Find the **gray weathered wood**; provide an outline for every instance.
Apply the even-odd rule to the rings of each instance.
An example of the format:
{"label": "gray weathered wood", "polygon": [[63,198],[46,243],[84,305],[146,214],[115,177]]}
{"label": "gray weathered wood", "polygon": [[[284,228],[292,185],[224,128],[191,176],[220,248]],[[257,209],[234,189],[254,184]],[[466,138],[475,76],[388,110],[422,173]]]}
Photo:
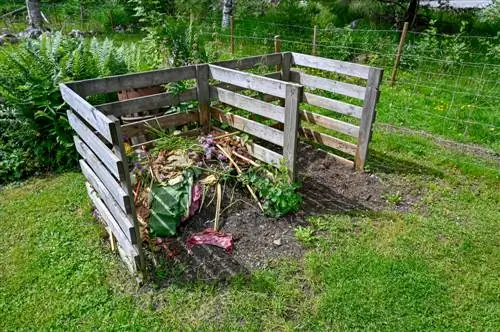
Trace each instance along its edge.
{"label": "gray weathered wood", "polygon": [[293,60],[293,64],[308,67],[337,73],[360,78],[364,79],[368,79],[368,74],[371,67],[364,65],[341,61],[324,58],[308,55],[297,53],[292,53]]}
{"label": "gray weathered wood", "polygon": [[318,114],[303,110],[301,110],[300,113],[301,119],[310,123],[320,125],[326,128],[331,129],[350,136],[354,137],[358,137],[359,133],[359,127],[345,122],[328,117]]}
{"label": "gray weathered wood", "polygon": [[196,73],[197,89],[199,108],[199,121],[202,128],[202,132],[205,134],[210,131],[210,105],[209,74],[209,66],[205,64],[206,65],[198,65],[196,68]]}
{"label": "gray weathered wood", "polygon": [[374,68],[371,68],[368,80],[367,88],[360,125],[358,140],[358,148],[355,157],[355,166],[358,171],[363,171],[368,152],[368,146],[371,139],[372,129],[372,125],[375,120],[376,115],[375,110],[379,94],[378,88],[382,78],[383,70]]}
{"label": "gray weathered wood", "polygon": [[72,82],[67,84],[82,97],[103,93],[116,92],[120,90],[143,88],[160,85],[171,82],[175,82],[183,80],[195,79],[196,70],[194,65],[192,66],[181,67],[175,68],[158,70],[122,75],[106,77],[107,78],[94,79]]}
{"label": "gray weathered wood", "polygon": [[279,106],[272,104],[253,98],[227,90],[220,88],[215,87],[211,87],[211,96],[212,100],[217,100],[221,102],[262,116],[271,119],[284,123],[284,107]]}
{"label": "gray weathered wood", "polygon": [[365,92],[366,88],[361,86],[320,77],[307,74],[307,73],[296,71],[291,71],[291,81],[312,88],[325,90],[334,93],[339,94],[358,99],[364,100]]}
{"label": "gray weathered wood", "polygon": [[279,146],[283,146],[283,132],[270,127],[260,123],[245,118],[240,116],[229,113],[225,113],[220,110],[215,108],[211,108],[211,111],[213,118],[221,122],[226,122],[232,127],[277,145]]}
{"label": "gray weathered wood", "polygon": [[247,142],[246,147],[249,153],[255,158],[271,165],[278,167],[283,156],[276,152],[261,146],[255,143],[248,143]]}
{"label": "gray weathered wood", "polygon": [[150,127],[161,129],[166,129],[190,123],[199,121],[199,112],[200,111],[196,110],[180,113],[169,114],[145,120],[143,120],[123,125],[122,124],[122,128],[123,134],[129,137],[136,136],[144,133],[148,131]]}
{"label": "gray weathered wood", "polygon": [[282,98],[285,98],[286,92],[286,85],[292,83],[286,83],[282,81],[252,74],[213,65],[209,65],[210,73],[210,78],[216,80],[238,86],[246,89],[250,89],[267,94]]}
{"label": "gray weathered wood", "polygon": [[96,108],[106,115],[113,115],[117,117],[120,117],[135,113],[157,109],[163,107],[167,107],[177,105],[183,102],[192,101],[196,100],[197,96],[196,87],[182,92],[180,94],[176,95],[169,93],[164,93],[156,94],[120,101],[97,105]]}
{"label": "gray weathered wood", "polygon": [[289,172],[290,180],[295,181],[298,173],[297,166],[297,147],[299,123],[299,106],[303,92],[303,88],[290,85],[287,85],[286,89],[285,110],[284,135],[285,138],[283,148],[283,157],[285,158]]}
{"label": "gray weathered wood", "polygon": [[113,215],[106,206],[98,195],[94,188],[88,183],[86,183],[87,191],[90,198],[93,204],[99,213],[103,220],[110,229],[120,245],[132,259],[139,255],[137,248],[133,245],[126,235],[120,228],[117,223]]}
{"label": "gray weathered wood", "polygon": [[123,170],[123,165],[122,161],[107,145],[97,136],[70,110],[67,111],[68,119],[71,126],[76,132],[81,139],[86,143],[99,158],[115,177],[121,179],[124,177]]}
{"label": "gray weathered wood", "polygon": [[292,61],[292,54],[291,52],[287,52],[282,54],[282,59],[281,78],[282,80],[287,82],[291,81],[291,76],[290,76]]}
{"label": "gray weathered wood", "polygon": [[342,114],[354,117],[360,119],[362,114],[363,108],[359,106],[355,105],[324,97],[310,93],[305,92],[303,96],[303,102],[307,103],[311,105],[323,108]]}
{"label": "gray weathered wood", "polygon": [[[91,183],[107,206],[114,211],[119,211],[113,207],[115,207],[122,210],[124,214],[128,212],[125,211],[130,211],[130,203],[128,195],[123,190],[119,184],[115,184],[117,186],[107,187],[93,169],[90,167],[88,162],[81,158],[80,163],[82,172],[89,183]],[[124,223],[122,224],[124,227],[124,231],[133,225],[125,220],[119,220]],[[133,238],[129,235],[130,239]]]}
{"label": "gray weathered wood", "polygon": [[357,146],[354,144],[323,133],[318,132],[309,128],[301,128],[299,131],[300,136],[301,136],[315,142],[320,143],[343,152],[354,156],[356,152]]}
{"label": "gray weathered wood", "polygon": [[256,56],[233,60],[221,61],[213,63],[213,65],[219,66],[227,68],[232,69],[244,70],[252,68],[259,65],[264,65],[268,66],[281,64],[281,53],[275,53],[273,54],[269,54]]}
{"label": "gray weathered wood", "polygon": [[61,95],[63,99],[72,109],[96,130],[107,140],[111,143],[111,136],[110,125],[111,121],[107,117],[81,97],[68,87],[64,84],[60,84],[60,89]]}

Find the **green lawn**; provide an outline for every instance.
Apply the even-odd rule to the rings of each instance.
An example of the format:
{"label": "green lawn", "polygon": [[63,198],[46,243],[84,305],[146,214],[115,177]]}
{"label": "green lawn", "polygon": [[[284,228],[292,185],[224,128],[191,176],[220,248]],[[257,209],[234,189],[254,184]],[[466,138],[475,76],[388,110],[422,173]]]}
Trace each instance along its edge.
{"label": "green lawn", "polygon": [[450,148],[442,148],[427,138],[387,133],[376,131],[368,167],[395,190],[386,193],[392,202],[412,200],[410,211],[402,212],[392,206],[383,211],[333,215],[309,219],[312,235],[303,238],[307,253],[302,260],[276,262],[273,268],[253,272],[250,278],[236,277],[223,285],[203,283],[175,284],[163,289],[151,283],[138,289],[119,261],[104,244],[99,226],[90,218],[90,206],[80,174],[70,173],[29,181],[22,186],[5,189],[0,193],[0,330],[37,329],[86,329],[239,330],[445,330],[497,330],[500,326],[499,287],[499,187],[500,169],[496,161],[459,153]]}

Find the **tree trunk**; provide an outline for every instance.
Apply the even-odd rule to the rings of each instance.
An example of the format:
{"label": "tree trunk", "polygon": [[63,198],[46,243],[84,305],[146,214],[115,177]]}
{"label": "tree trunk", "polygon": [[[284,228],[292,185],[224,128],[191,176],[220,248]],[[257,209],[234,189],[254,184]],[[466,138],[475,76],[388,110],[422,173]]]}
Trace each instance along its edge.
{"label": "tree trunk", "polygon": [[43,29],[43,19],[41,13],[40,4],[40,0],[26,0],[26,4],[28,13],[29,24],[32,28]]}
{"label": "tree trunk", "polygon": [[223,14],[222,19],[222,27],[224,28],[228,28],[230,23],[230,17],[233,13],[235,2],[237,0],[223,0],[222,13]]}
{"label": "tree trunk", "polygon": [[416,18],[419,5],[419,0],[411,0],[408,6],[406,18],[406,21],[409,22],[409,26],[411,27],[414,23]]}

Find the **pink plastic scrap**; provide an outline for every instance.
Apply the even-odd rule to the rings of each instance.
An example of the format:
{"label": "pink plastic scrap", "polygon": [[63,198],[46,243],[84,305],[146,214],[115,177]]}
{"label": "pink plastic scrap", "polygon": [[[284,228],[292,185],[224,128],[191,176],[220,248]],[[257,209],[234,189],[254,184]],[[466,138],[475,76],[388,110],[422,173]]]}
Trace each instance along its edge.
{"label": "pink plastic scrap", "polygon": [[187,247],[190,252],[193,246],[200,244],[207,244],[217,246],[223,248],[226,252],[231,253],[233,249],[234,244],[232,235],[221,232],[218,232],[212,229],[205,229],[203,232],[194,234],[190,236],[187,240]]}

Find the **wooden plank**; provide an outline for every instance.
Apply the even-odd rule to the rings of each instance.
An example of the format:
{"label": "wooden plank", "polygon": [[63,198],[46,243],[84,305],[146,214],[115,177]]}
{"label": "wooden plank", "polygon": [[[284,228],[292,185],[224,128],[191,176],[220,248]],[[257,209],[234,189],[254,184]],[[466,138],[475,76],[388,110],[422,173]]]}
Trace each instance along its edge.
{"label": "wooden plank", "polygon": [[105,78],[85,80],[68,83],[68,85],[82,97],[103,93],[116,92],[120,90],[143,88],[184,80],[194,79],[196,74],[195,65],[175,68],[158,70],[107,77]]}
{"label": "wooden plank", "polygon": [[331,118],[318,114],[303,110],[301,110],[300,113],[301,119],[310,123],[316,124],[336,131],[353,137],[358,137],[359,133],[359,127],[348,123]]}
{"label": "wooden plank", "polygon": [[252,156],[253,157],[264,162],[272,165],[276,167],[278,167],[283,156],[276,152],[261,146],[255,143],[247,143],[246,146],[248,151]]}
{"label": "wooden plank", "polygon": [[283,132],[262,124],[255,121],[250,120],[240,116],[228,113],[224,113],[216,108],[211,108],[211,113],[214,118],[215,119],[221,122],[226,122],[232,127],[245,132],[254,136],[270,142],[279,146],[283,146],[284,141],[284,137]]}
{"label": "wooden plank", "polygon": [[208,65],[200,65],[196,67],[196,71],[197,91],[199,107],[199,121],[202,128],[203,133],[206,134],[210,131],[210,102],[209,69]]}
{"label": "wooden plank", "polygon": [[297,53],[292,53],[293,60],[293,64],[308,67],[337,73],[360,78],[364,79],[368,79],[369,70],[373,67],[363,65],[330,59],[320,57]]}
{"label": "wooden plank", "polygon": [[256,56],[233,60],[221,61],[213,63],[213,65],[219,66],[227,68],[232,69],[244,70],[252,68],[258,65],[268,65],[268,66],[281,64],[281,53],[275,53],[273,54],[269,54]]}
{"label": "wooden plank", "polygon": [[[99,193],[101,197],[108,207],[115,205],[119,208],[125,213],[129,213],[130,209],[130,202],[128,194],[123,190],[119,184],[115,186],[107,187],[106,186],[96,173],[89,165],[90,160],[86,162],[84,159],[80,160],[80,164],[82,172],[87,179],[92,185]],[[124,226],[128,227],[130,226],[127,222]]]}
{"label": "wooden plank", "polygon": [[303,97],[303,102],[307,103],[311,105],[323,108],[342,114],[354,117],[360,119],[362,115],[363,109],[362,107],[320,96],[310,93],[304,92]]}
{"label": "wooden plank", "polygon": [[285,98],[286,94],[286,88],[287,84],[293,84],[291,83],[286,83],[282,81],[239,71],[211,65],[209,65],[210,74],[210,78],[216,80],[241,87],[245,89],[249,89],[282,98]]}
{"label": "wooden plank", "polygon": [[106,115],[112,115],[119,117],[135,113],[157,109],[163,107],[173,106],[188,101],[196,100],[197,96],[196,88],[192,88],[182,92],[182,93],[176,95],[169,93],[161,93],[120,101],[97,105],[96,108]]}
{"label": "wooden plank", "polygon": [[287,165],[289,173],[290,181],[295,181],[298,173],[297,166],[297,146],[299,122],[299,105],[303,92],[302,87],[287,85],[286,89],[285,110],[284,135],[285,138],[283,148],[283,156]]}
{"label": "wooden plank", "polygon": [[309,128],[300,128],[299,131],[300,136],[315,142],[320,143],[343,152],[354,156],[356,152],[357,145],[337,138],[326,134],[315,131]]}
{"label": "wooden plank", "polygon": [[123,162],[111,149],[84,124],[70,109],[67,112],[69,122],[71,126],[82,140],[89,146],[96,155],[117,179],[121,179],[124,177],[123,170]]}
{"label": "wooden plank", "polygon": [[134,257],[139,255],[137,248],[132,244],[126,233],[122,231],[115,219],[113,215],[106,206],[98,195],[94,188],[87,181],[86,185],[88,194],[93,204],[106,224],[111,230],[113,234],[116,238],[121,247],[126,251],[128,255]]}
{"label": "wooden plank", "polygon": [[281,79],[284,81],[291,81],[290,78],[290,73],[292,61],[292,53],[288,52],[282,54],[282,62],[281,75]]}
{"label": "wooden plank", "polygon": [[372,131],[372,125],[375,120],[376,115],[375,110],[379,94],[378,88],[382,78],[383,70],[372,68],[369,74],[368,82],[360,125],[358,140],[358,148],[355,157],[355,166],[358,171],[363,171],[365,162],[368,154],[368,146],[371,139]]}
{"label": "wooden plank", "polygon": [[366,88],[361,86],[320,77],[316,76],[310,75],[306,73],[292,70],[290,73],[291,81],[311,88],[325,90],[334,93],[339,94],[358,99],[364,100],[365,92]]}
{"label": "wooden plank", "polygon": [[198,121],[199,119],[199,111],[195,110],[191,111],[180,113],[169,114],[135,122],[128,124],[122,125],[122,130],[124,135],[131,137],[143,134],[147,132],[150,127],[161,129],[165,129],[174,127]]}
{"label": "wooden plank", "polygon": [[111,143],[112,137],[110,127],[111,121],[102,113],[64,84],[60,84],[60,89],[61,95],[64,101],[78,114],[90,125],[96,130],[107,140]]}
{"label": "wooden plank", "polygon": [[253,98],[217,87],[210,87],[210,95],[213,100],[217,100],[221,102],[262,116],[271,119],[284,123],[284,117],[285,111],[284,107],[279,106],[272,104]]}

